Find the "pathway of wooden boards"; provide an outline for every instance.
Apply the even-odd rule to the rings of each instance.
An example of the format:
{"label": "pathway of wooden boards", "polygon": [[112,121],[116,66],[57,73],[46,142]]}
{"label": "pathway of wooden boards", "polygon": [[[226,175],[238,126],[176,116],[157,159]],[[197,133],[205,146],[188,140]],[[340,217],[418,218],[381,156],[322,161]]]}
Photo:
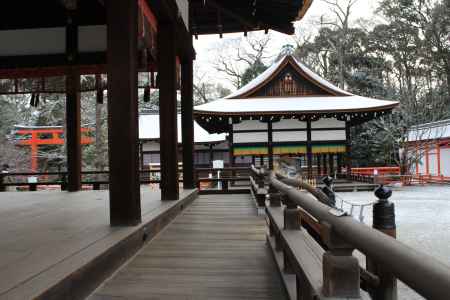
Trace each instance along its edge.
{"label": "pathway of wooden boards", "polygon": [[90,300],[150,299],[262,299],[285,299],[283,289],[270,253],[265,242],[265,221],[263,217],[257,216],[255,207],[248,193],[239,195],[202,195],[181,215],[158,236],[139,252],[133,260],[95,292]]}

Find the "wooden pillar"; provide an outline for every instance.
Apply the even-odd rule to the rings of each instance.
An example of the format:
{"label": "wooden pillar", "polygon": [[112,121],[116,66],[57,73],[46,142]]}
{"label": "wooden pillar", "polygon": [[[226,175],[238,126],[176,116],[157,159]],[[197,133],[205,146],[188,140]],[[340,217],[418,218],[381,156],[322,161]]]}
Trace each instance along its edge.
{"label": "wooden pillar", "polygon": [[66,55],[68,66],[66,76],[66,141],[68,182],[67,183],[67,191],[77,191],[81,189],[81,161],[82,157],[81,150],[81,135],[80,96],[79,92],[80,82],[80,75],[76,67],[78,52],[78,30],[77,9],[67,9],[66,41]]}
{"label": "wooden pillar", "polygon": [[177,200],[179,196],[177,147],[177,101],[176,96],[177,86],[176,63],[176,37],[175,24],[171,23],[159,23],[158,28],[157,42],[158,50],[158,72],[159,94],[160,116],[160,126],[161,183],[161,194],[162,200]]}
{"label": "wooden pillar", "polygon": [[320,177],[322,175],[321,164],[321,156],[320,154],[316,154],[317,166],[317,173]]}
{"label": "wooden pillar", "polygon": [[328,175],[327,164],[327,159],[326,161],[327,155],[325,152],[322,156],[323,162],[323,175],[326,175],[324,176]]}
{"label": "wooden pillar", "polygon": [[427,144],[425,147],[425,171],[426,175],[429,175],[430,174],[429,165],[429,147]]}
{"label": "wooden pillar", "polygon": [[194,140],[194,128],[193,105],[193,63],[192,58],[188,57],[182,61],[181,68],[181,78],[182,82],[181,87],[181,113],[182,133],[183,169],[183,187],[186,189],[191,189],[195,188],[194,161],[194,151],[195,147]]}
{"label": "wooden pillar", "polygon": [[141,218],[139,170],[138,139],[138,112],[137,59],[137,1],[106,1],[107,19],[108,103],[109,168],[110,172],[109,180],[110,208],[110,223],[114,226],[132,226],[140,223]]}
{"label": "wooden pillar", "polygon": [[139,141],[139,152],[140,166],[140,170],[143,170],[144,168],[144,164],[143,149],[143,145],[141,141]]}
{"label": "wooden pillar", "polygon": [[330,153],[329,156],[329,170],[330,176],[333,176],[334,174],[334,154]]}
{"label": "wooden pillar", "polygon": [[269,169],[272,170],[273,170],[273,135],[272,120],[269,119],[267,123],[268,141],[267,143],[268,147],[268,159]]}
{"label": "wooden pillar", "polygon": [[416,175],[419,175],[419,155],[418,144],[416,140],[415,149],[416,159],[415,163],[416,171]]}
{"label": "wooden pillar", "polygon": [[312,142],[311,125],[311,121],[309,118],[307,121],[307,171],[308,177],[312,177],[312,163],[313,165],[312,158],[313,160],[312,153]]}
{"label": "wooden pillar", "polygon": [[337,173],[340,174],[342,173],[342,155],[339,153],[336,154],[337,162]]}
{"label": "wooden pillar", "polygon": [[350,126],[350,122],[347,121],[346,124],[346,154],[345,163],[347,171],[347,175],[348,177],[351,173],[352,164],[351,157],[351,143]]}
{"label": "wooden pillar", "polygon": [[436,153],[437,169],[437,176],[440,176],[441,174],[441,160],[440,145],[438,141],[436,144]]}
{"label": "wooden pillar", "polygon": [[214,156],[213,149],[213,144],[210,144],[209,147],[209,153],[210,167],[214,166],[213,165]]}
{"label": "wooden pillar", "polygon": [[234,144],[233,128],[233,124],[231,116],[229,119],[229,141],[228,139],[229,145],[229,165],[230,167],[234,167],[234,149],[233,142]]}

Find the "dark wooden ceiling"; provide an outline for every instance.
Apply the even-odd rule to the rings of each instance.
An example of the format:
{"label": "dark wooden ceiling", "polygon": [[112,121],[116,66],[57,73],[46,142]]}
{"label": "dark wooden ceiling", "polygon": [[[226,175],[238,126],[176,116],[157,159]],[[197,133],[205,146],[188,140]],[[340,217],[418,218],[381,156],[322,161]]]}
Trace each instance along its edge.
{"label": "dark wooden ceiling", "polygon": [[295,31],[291,22],[296,20],[305,3],[309,6],[310,1],[298,0],[190,0],[190,25],[192,34],[204,34],[238,32],[257,30],[272,29],[286,33],[291,34]]}
{"label": "dark wooden ceiling", "polygon": [[[291,23],[296,20],[303,6],[308,4],[311,0],[190,0],[190,29],[192,34],[204,34],[238,32],[257,30],[272,29],[287,33],[293,33],[293,27]],[[0,11],[0,30],[66,26],[66,15],[62,0],[18,0],[4,2]],[[78,0],[79,20],[79,25],[96,25],[105,24],[106,20],[105,11],[103,0]],[[149,0],[150,5],[153,0]]]}
{"label": "dark wooden ceiling", "polygon": [[[14,1],[3,1],[0,11],[0,30],[17,29],[35,28],[58,27],[65,26],[67,21],[66,12],[61,0],[16,0]],[[106,23],[106,14],[104,6],[97,0],[78,0],[78,12],[79,19],[78,21],[80,25],[98,25]]]}

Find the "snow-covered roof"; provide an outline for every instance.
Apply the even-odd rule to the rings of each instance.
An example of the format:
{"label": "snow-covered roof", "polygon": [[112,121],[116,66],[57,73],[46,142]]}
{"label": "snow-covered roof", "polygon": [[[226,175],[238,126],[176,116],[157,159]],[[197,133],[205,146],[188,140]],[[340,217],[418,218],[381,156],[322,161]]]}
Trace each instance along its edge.
{"label": "snow-covered roof", "polygon": [[229,99],[221,99],[201,105],[195,107],[196,113],[224,114],[240,114],[263,113],[267,112],[274,113],[280,112],[311,113],[315,112],[319,113],[334,112],[371,111],[379,111],[392,108],[396,106],[399,102],[374,99],[354,95],[352,96],[321,96],[299,97],[295,99],[291,97],[259,98]]}
{"label": "snow-covered roof", "polygon": [[[139,139],[159,139],[160,135],[159,118],[159,114],[141,114],[139,117]],[[194,143],[209,143],[225,141],[226,139],[226,134],[210,134],[194,121]],[[179,113],[177,116],[178,142],[181,143],[182,141],[181,126],[181,116]]]}
{"label": "snow-covered roof", "polygon": [[[224,98],[195,107],[195,112],[202,114],[240,114],[289,112],[296,113],[311,113],[315,112],[320,113],[347,112],[365,112],[389,110],[398,105],[398,102],[375,99],[359,96],[353,94],[341,89],[318,75],[311,70],[292,56],[285,56],[243,87]],[[291,65],[295,69],[307,80],[322,90],[323,94],[304,96],[276,97],[258,97],[252,96],[256,90],[262,88],[284,69],[287,65]]]}
{"label": "snow-covered roof", "polygon": [[448,138],[450,137],[450,119],[446,119],[439,121],[421,124],[416,126],[412,127],[408,135],[408,141],[412,142],[416,141],[425,140],[430,140]]}

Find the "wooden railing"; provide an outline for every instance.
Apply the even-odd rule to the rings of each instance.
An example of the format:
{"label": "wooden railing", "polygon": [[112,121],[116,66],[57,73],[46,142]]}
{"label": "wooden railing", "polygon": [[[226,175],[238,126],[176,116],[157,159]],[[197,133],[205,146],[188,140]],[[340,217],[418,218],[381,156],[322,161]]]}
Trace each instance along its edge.
{"label": "wooden railing", "polygon": [[[55,186],[59,186],[62,190],[66,190],[67,180],[67,172],[16,172],[14,173],[0,173],[0,192],[5,190],[9,187],[24,187],[31,191],[36,191],[39,185],[48,187]],[[88,186],[94,190],[98,190],[102,187],[100,186],[109,184],[109,171],[82,171],[82,186]],[[160,184],[160,170],[155,169],[153,170],[140,170],[140,184]]]}
{"label": "wooden railing", "polygon": [[228,167],[220,169],[210,168],[196,168],[197,187],[200,194],[212,194],[245,193],[249,192],[249,167]]}
{"label": "wooden railing", "polygon": [[[323,299],[331,297],[335,299],[360,298],[384,299],[388,300],[397,299],[396,278],[402,281],[418,293],[428,299],[447,299],[450,282],[450,268],[426,254],[410,248],[395,239],[395,221],[394,206],[388,199],[392,192],[382,186],[375,191],[379,201],[374,204],[374,223],[372,228],[358,221],[336,208],[319,201],[323,195],[305,192],[312,191],[310,186],[301,191],[296,188],[304,182],[290,182],[281,176],[271,173],[269,177],[270,190],[269,201],[266,205],[266,211],[269,229],[268,241],[291,299]],[[365,268],[360,265],[358,259],[352,255],[355,248],[366,256],[367,264]],[[304,230],[306,223],[316,226],[315,231],[320,239],[320,243]]]}

